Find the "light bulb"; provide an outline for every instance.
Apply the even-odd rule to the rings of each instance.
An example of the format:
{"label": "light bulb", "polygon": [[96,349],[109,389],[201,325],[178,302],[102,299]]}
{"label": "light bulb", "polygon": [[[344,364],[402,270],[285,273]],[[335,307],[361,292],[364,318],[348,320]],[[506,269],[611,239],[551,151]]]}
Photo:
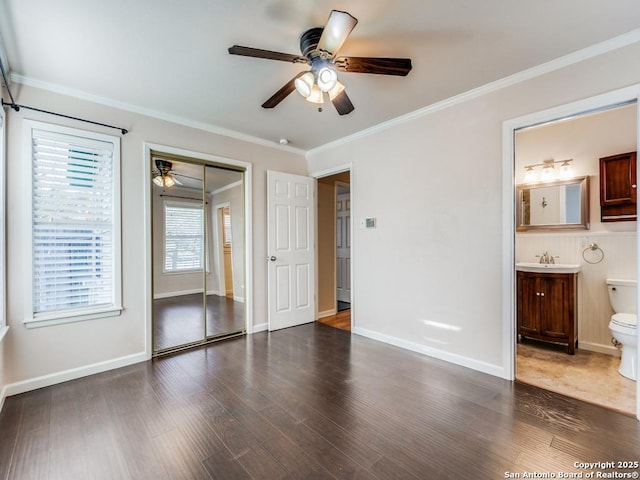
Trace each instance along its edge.
{"label": "light bulb", "polygon": [[164,186],[169,188],[174,186],[175,185],[175,181],[173,178],[173,177],[166,175],[168,176],[164,176]]}
{"label": "light bulb", "polygon": [[536,181],[537,180],[537,176],[533,166],[528,166],[524,169],[526,170],[524,179],[525,183],[531,183]]}
{"label": "light bulb", "polygon": [[541,180],[545,181],[552,180],[554,177],[554,169],[553,165],[545,165],[542,169],[541,176]]}
{"label": "light bulb", "polygon": [[570,164],[570,160],[567,160],[563,161],[559,169],[559,178],[566,179],[571,177],[573,173],[573,170]]}
{"label": "light bulb", "polygon": [[336,79],[336,82],[333,88],[328,91],[328,94],[331,101],[332,101],[345,90],[345,86],[338,81]]}
{"label": "light bulb", "polygon": [[314,84],[314,77],[311,72],[307,72],[299,77],[295,79],[294,84],[296,89],[303,97],[307,98],[311,95]]}
{"label": "light bulb", "polygon": [[324,102],[323,93],[317,85],[313,85],[313,87],[310,94],[306,99],[310,102],[318,104],[323,104]]}
{"label": "light bulb", "polygon": [[337,73],[332,68],[326,67],[322,67],[317,74],[317,84],[320,89],[324,92],[328,92],[336,85],[337,79]]}

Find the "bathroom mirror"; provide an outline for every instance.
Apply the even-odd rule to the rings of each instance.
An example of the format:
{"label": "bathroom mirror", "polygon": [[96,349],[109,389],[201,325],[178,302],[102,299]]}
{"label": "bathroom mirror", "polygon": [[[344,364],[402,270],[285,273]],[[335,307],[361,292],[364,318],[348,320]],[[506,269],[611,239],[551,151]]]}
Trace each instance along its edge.
{"label": "bathroom mirror", "polygon": [[589,177],[585,176],[564,180],[532,184],[525,184],[517,185],[517,191],[516,226],[517,231],[574,229],[589,229]]}

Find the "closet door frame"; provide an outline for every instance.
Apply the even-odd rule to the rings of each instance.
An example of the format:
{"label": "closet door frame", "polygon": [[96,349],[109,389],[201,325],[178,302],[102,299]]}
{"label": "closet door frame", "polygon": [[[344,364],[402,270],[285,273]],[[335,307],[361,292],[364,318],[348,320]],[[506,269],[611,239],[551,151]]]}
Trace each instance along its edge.
{"label": "closet door frame", "polygon": [[[152,156],[157,154],[178,157],[188,160],[193,160],[204,165],[218,166],[243,171],[243,196],[244,210],[243,214],[244,226],[244,269],[245,289],[244,293],[245,307],[245,333],[249,334],[253,333],[253,264],[251,260],[253,249],[251,221],[252,217],[251,207],[252,203],[252,167],[250,163],[222,157],[205,153],[192,151],[160,144],[144,142],[144,165],[143,186],[145,205],[145,262],[144,273],[145,311],[145,356],[151,359],[154,354],[153,331],[153,228],[152,221],[153,196],[152,185]],[[201,344],[209,343],[206,337],[206,318],[205,320],[205,336]]]}

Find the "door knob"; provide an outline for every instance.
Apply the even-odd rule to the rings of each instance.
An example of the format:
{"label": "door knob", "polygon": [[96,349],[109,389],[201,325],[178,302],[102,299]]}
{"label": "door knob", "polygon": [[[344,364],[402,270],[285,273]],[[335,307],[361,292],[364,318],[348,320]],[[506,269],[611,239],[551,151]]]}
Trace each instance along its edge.
{"label": "door knob", "polygon": [[277,256],[272,256],[268,259],[272,262],[275,262],[277,258],[275,257]]}

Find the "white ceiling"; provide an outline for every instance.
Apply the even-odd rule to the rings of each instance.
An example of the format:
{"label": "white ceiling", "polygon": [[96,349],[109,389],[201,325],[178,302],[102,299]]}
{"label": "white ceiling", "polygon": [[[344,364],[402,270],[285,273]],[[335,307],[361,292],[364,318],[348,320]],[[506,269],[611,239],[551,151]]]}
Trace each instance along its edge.
{"label": "white ceiling", "polygon": [[[488,83],[640,28],[640,0],[375,0],[133,0],[0,0],[0,35],[14,81],[74,90],[81,96],[92,95],[154,115],[249,136],[277,144],[280,138],[288,138],[292,147],[309,150]],[[339,73],[356,110],[341,118],[328,102],[322,113],[294,92],[272,111],[259,106],[302,69],[307,69],[305,65],[228,55],[227,48],[237,44],[299,55],[299,35],[310,27],[323,26],[331,9],[346,10],[360,21],[340,51],[340,55],[410,57],[414,68],[407,77]]]}

